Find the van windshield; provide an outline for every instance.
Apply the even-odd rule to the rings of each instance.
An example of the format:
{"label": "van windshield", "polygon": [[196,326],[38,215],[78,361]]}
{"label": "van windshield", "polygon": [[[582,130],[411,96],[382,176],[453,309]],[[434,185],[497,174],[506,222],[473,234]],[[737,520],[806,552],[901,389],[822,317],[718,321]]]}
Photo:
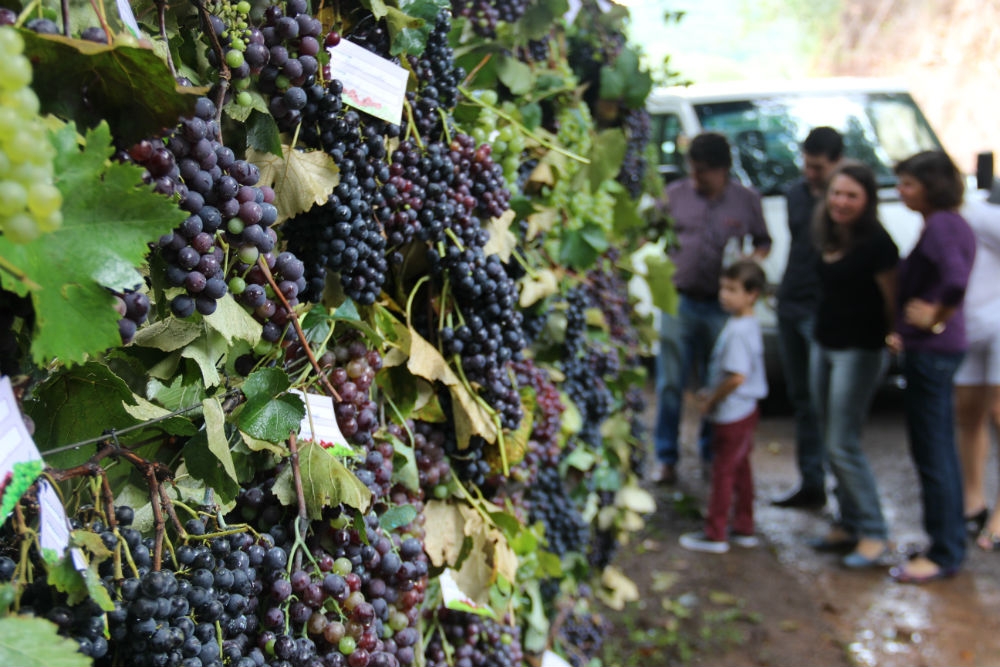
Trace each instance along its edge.
{"label": "van windshield", "polygon": [[832,126],[844,134],[845,156],[860,160],[874,168],[880,185],[887,188],[895,185],[894,164],[919,151],[941,149],[940,143],[910,95],[903,93],[845,93],[806,95],[785,95],[749,100],[695,104],[695,109],[704,130],[720,132],[728,137],[733,147],[734,171],[744,182],[751,183],[762,195],[779,194],[801,174],[800,144],[812,127]]}

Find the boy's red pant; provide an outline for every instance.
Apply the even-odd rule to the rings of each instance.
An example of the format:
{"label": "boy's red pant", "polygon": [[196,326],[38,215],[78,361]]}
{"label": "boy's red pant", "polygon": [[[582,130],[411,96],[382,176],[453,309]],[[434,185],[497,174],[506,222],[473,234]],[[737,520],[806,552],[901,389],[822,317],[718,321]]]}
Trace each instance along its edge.
{"label": "boy's red pant", "polygon": [[759,417],[759,410],[755,410],[750,416],[736,422],[724,424],[712,423],[712,443],[713,457],[711,494],[705,526],[705,534],[710,540],[727,541],[727,525],[731,507],[733,511],[732,531],[737,533],[749,535],[754,533],[753,503],[754,493],[750,457],[753,445],[753,436]]}

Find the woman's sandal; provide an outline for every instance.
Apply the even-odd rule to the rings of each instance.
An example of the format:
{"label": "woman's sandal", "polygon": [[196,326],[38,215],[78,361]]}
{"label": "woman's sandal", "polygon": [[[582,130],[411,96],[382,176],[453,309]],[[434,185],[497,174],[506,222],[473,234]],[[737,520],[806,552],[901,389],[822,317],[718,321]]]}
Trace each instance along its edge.
{"label": "woman's sandal", "polygon": [[978,534],[976,541],[977,546],[981,549],[988,552],[1000,552],[1000,535],[991,531],[984,530]]}
{"label": "woman's sandal", "polygon": [[970,536],[980,535],[983,531],[990,514],[989,508],[985,507],[975,514],[965,516],[965,522],[966,530]]}

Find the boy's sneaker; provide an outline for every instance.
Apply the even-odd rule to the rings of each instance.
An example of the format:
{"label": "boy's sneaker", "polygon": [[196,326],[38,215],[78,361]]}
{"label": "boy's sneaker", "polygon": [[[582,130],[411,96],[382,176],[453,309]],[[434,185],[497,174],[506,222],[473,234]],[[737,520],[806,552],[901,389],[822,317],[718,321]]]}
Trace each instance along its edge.
{"label": "boy's sneaker", "polygon": [[679,541],[680,545],[684,548],[693,551],[708,553],[723,554],[729,551],[729,543],[725,541],[712,540],[703,532],[681,534]]}
{"label": "boy's sneaker", "polygon": [[734,532],[730,534],[729,541],[735,545],[744,548],[755,548],[760,546],[760,540],[755,534],[743,534]]}

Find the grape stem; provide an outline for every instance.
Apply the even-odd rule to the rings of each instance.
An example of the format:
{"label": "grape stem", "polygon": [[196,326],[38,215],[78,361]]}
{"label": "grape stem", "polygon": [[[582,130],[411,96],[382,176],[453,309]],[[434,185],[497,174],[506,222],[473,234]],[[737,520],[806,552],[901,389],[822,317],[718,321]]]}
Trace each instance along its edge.
{"label": "grape stem", "polygon": [[516,127],[519,131],[527,137],[536,141],[543,146],[567,157],[587,165],[591,163],[590,159],[578,155],[541,136],[537,135],[529,130],[512,116],[494,106],[490,105],[474,96],[471,92],[463,87],[459,87],[458,90],[465,97],[480,107],[492,110],[497,115]]}
{"label": "grape stem", "polygon": [[315,370],[320,381],[332,397],[341,403],[342,399],[331,383],[316,359],[311,349],[307,338],[297,318],[293,309],[278,286],[263,255],[258,257],[257,263],[276,296],[280,301],[285,309],[298,337],[304,352]]}
{"label": "grape stem", "polygon": [[36,291],[40,291],[42,287],[27,277],[27,275],[9,262],[6,258],[0,256],[0,269],[10,274],[17,280],[25,285],[29,290]]}
{"label": "grape stem", "polygon": [[176,80],[177,73],[169,46],[168,36],[166,30],[166,11],[167,3],[163,0],[154,0],[157,10],[160,36],[165,46],[166,60],[172,75]]}
{"label": "grape stem", "polygon": [[318,567],[304,542],[303,534],[308,530],[309,521],[306,506],[301,475],[299,455],[297,444],[297,438],[295,432],[290,432],[288,442],[290,454],[290,463],[292,470],[298,508],[298,515],[294,524],[295,534],[295,541],[292,548],[294,554],[289,564],[296,570],[301,569],[302,552],[305,552],[314,565]]}
{"label": "grape stem", "polygon": [[412,106],[408,99],[404,100],[404,104],[407,114],[408,120],[407,139],[409,139],[411,135],[422,152],[425,148],[423,142],[416,127]]}
{"label": "grape stem", "polygon": [[[91,5],[98,19],[98,21],[105,35],[105,40],[108,45],[112,43],[111,36],[111,31],[110,27],[107,23],[106,16],[106,12],[103,7],[103,3],[99,6],[95,0],[90,0]],[[68,2],[63,0],[63,8],[64,16],[68,9]],[[65,35],[69,36],[68,29]]]}
{"label": "grape stem", "polygon": [[204,26],[204,31],[209,35],[212,47],[218,57],[219,65],[219,86],[216,96],[216,120],[218,135],[216,139],[221,143],[222,112],[226,94],[228,90],[231,74],[229,67],[225,59],[225,54],[218,36],[211,21],[211,17],[202,0],[191,0],[198,10]]}

